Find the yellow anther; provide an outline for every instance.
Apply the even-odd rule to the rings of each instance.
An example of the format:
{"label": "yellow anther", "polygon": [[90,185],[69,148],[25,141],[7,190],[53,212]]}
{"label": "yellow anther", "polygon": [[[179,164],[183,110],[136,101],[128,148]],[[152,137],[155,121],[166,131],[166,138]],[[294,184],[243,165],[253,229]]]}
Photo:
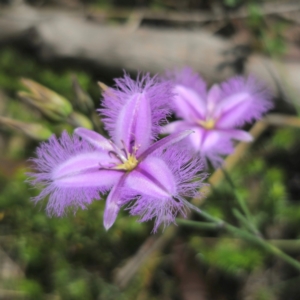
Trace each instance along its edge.
{"label": "yellow anther", "polygon": [[213,129],[215,126],[215,120],[211,119],[209,119],[205,121],[201,120],[198,120],[197,123],[202,127],[208,130]]}
{"label": "yellow anther", "polygon": [[133,153],[136,153],[138,151],[139,147],[140,146],[135,145],[134,147],[133,145]]}
{"label": "yellow anther", "polygon": [[122,164],[117,165],[114,169],[121,170],[130,171],[132,170],[137,166],[138,162],[138,161],[135,156],[130,154],[127,160],[127,161]]}

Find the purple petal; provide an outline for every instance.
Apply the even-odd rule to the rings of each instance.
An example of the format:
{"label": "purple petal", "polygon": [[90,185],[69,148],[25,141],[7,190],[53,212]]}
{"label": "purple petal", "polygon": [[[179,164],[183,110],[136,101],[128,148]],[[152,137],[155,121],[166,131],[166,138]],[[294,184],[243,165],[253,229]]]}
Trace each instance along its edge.
{"label": "purple petal", "polygon": [[183,121],[179,120],[181,121],[175,121],[168,124],[162,127],[161,134],[170,134],[172,133],[181,131],[190,129],[195,126],[194,125],[193,123],[185,122],[187,121]]}
{"label": "purple petal", "polygon": [[210,89],[207,96],[207,109],[208,115],[205,117],[210,117],[212,116],[212,112],[214,111],[216,106],[220,99],[221,95],[221,90],[219,85],[215,84]]}
{"label": "purple petal", "polygon": [[[170,104],[173,96],[171,83],[166,81],[162,82],[158,81],[157,77],[151,78],[149,74],[137,78],[136,82],[129,77],[126,73],[123,78],[115,79],[116,85],[116,89],[110,88],[104,95],[103,104],[104,108],[99,110],[104,117],[103,120],[105,127],[109,132],[115,143],[119,143],[120,133],[119,135],[120,128],[116,129],[116,125],[119,121],[121,112],[128,101],[130,101],[134,95],[142,94],[150,105],[151,117],[151,140],[155,140],[160,131],[160,125],[166,121],[166,117],[169,113],[170,109]],[[124,128],[128,127],[128,124],[123,124]],[[143,113],[147,113],[145,109]],[[124,115],[123,117],[125,122]]]}
{"label": "purple petal", "polygon": [[[230,146],[230,148],[223,146],[230,140],[228,137],[224,137],[223,132],[218,130],[207,130],[203,139],[200,152],[201,151],[205,153],[212,152],[223,154],[228,154],[232,152],[233,151],[232,146]],[[230,144],[231,145],[231,143],[227,144],[229,145]]]}
{"label": "purple petal", "polygon": [[188,135],[187,142],[189,142],[190,143],[195,153],[201,151],[202,144],[206,134],[206,130],[201,127],[196,127],[190,128],[195,132],[189,136]]}
{"label": "purple petal", "polygon": [[123,141],[127,149],[131,154],[134,146],[139,146],[139,151],[143,151],[148,148],[152,138],[151,134],[152,124],[152,120],[151,109],[149,100],[144,93],[137,93],[131,96],[131,97],[123,107],[120,112],[119,117],[115,125],[115,131],[114,136],[116,143],[116,145],[122,148],[122,143]]}
{"label": "purple petal", "polygon": [[177,132],[166,137],[158,141],[153,144],[145,151],[138,157],[139,161],[145,160],[144,159],[155,151],[163,149],[165,149],[176,143],[180,141],[192,133],[194,132],[191,130],[184,130],[186,131]]}
{"label": "purple petal", "polygon": [[174,100],[174,109],[177,116],[189,121],[191,121],[204,118],[206,113],[206,84],[201,77],[190,68],[186,67],[181,70],[169,71],[166,74],[167,78],[173,82],[175,87],[174,90],[175,95]]}
{"label": "purple petal", "polygon": [[192,68],[188,67],[184,67],[183,69],[176,70],[170,71],[170,70],[166,72],[166,77],[172,81],[175,85],[181,85],[190,89],[194,91],[198,94],[200,98],[205,100],[206,98],[206,84],[204,80],[200,77],[198,73],[194,72]]}
{"label": "purple petal", "polygon": [[214,116],[219,119],[217,123],[217,127],[222,128],[230,128],[236,126],[241,126],[247,122],[261,118],[262,114],[273,107],[270,95],[266,90],[255,78],[251,77],[245,79],[242,77],[235,77],[222,84],[222,99],[219,103],[214,113]]}
{"label": "purple petal", "polygon": [[123,185],[127,177],[127,174],[124,174],[120,179],[114,186],[107,197],[103,220],[105,229],[108,230],[114,223],[116,219],[121,206],[120,199],[121,201],[121,193]]}
{"label": "purple petal", "polygon": [[253,139],[253,137],[247,132],[243,130],[229,129],[225,129],[227,130],[222,130],[223,135],[225,138],[225,136],[229,138],[241,141],[247,142],[251,142]]}
{"label": "purple petal", "polygon": [[192,127],[191,129],[195,132],[186,139],[190,144],[194,150],[194,152],[199,152],[201,157],[207,160],[211,161],[214,167],[219,167],[223,160],[221,156],[231,154],[234,150],[233,145],[231,140],[234,139],[248,142],[252,140],[252,136],[247,132],[242,130],[228,129],[225,130],[221,129],[207,130],[203,128],[199,127]]}
{"label": "purple petal", "polygon": [[207,160],[209,160],[215,168],[219,167],[222,164],[223,160],[222,156],[226,155],[231,154],[234,150],[233,144],[231,140],[231,136],[229,134],[225,135],[223,130],[207,130],[203,136],[202,143],[199,151],[201,156],[205,161],[207,167]]}
{"label": "purple petal", "polygon": [[74,132],[75,134],[79,136],[83,139],[88,142],[95,147],[98,148],[109,151],[113,151],[114,150],[110,142],[105,138],[101,135],[94,131],[84,128],[76,128]]}
{"label": "purple petal", "polygon": [[129,188],[135,191],[139,194],[147,195],[151,197],[169,197],[174,194],[176,194],[176,183],[173,175],[171,171],[164,161],[157,157],[148,157],[140,163],[139,163],[138,167],[129,174],[126,180],[125,185]]}
{"label": "purple petal", "polygon": [[54,136],[51,137],[48,142],[42,144],[37,150],[37,158],[31,160],[34,164],[35,172],[30,173],[32,185],[41,185],[45,187],[38,196],[32,199],[35,201],[39,201],[49,195],[49,199],[47,207],[48,213],[60,216],[64,214],[66,208],[71,206],[76,209],[79,207],[83,208],[95,199],[100,199],[99,194],[108,190],[121,176],[123,172],[114,171],[100,170],[99,163],[105,163],[108,156],[105,152],[97,150],[85,141],[80,140],[77,136],[70,137],[65,131],[59,139]]}
{"label": "purple petal", "polygon": [[206,174],[197,177],[198,172],[202,170],[203,166],[199,159],[191,157],[189,152],[184,150],[180,150],[176,147],[172,146],[165,151],[157,152],[140,164],[142,172],[137,170],[135,174],[128,176],[125,185],[128,189],[132,189],[134,193],[138,193],[139,197],[136,197],[136,201],[128,208],[131,214],[140,216],[141,222],[155,218],[155,222],[153,231],[155,232],[160,224],[168,225],[173,222],[175,223],[175,219],[178,213],[185,216],[187,208],[197,209],[183,198],[186,197],[193,197],[198,195],[197,190],[203,185],[202,181],[206,176]]}
{"label": "purple petal", "polygon": [[99,151],[94,151],[75,155],[64,162],[54,167],[51,175],[51,179],[54,184],[61,187],[92,187],[103,186],[108,187],[112,185],[117,181],[120,176],[121,172],[110,170],[104,170],[99,166],[106,164],[113,163],[112,158],[106,153],[102,153]]}
{"label": "purple petal", "polygon": [[175,95],[173,100],[174,104],[174,109],[177,116],[186,120],[191,121],[195,121],[199,119],[205,119],[206,107],[205,99],[202,99],[200,95],[199,95],[193,90],[184,86],[180,85],[176,85],[173,91]]}

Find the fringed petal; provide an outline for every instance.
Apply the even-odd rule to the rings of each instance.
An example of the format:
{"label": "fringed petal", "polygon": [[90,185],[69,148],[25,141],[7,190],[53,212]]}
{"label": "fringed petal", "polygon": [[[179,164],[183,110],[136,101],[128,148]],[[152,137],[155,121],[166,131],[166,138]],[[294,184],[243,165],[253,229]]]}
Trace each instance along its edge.
{"label": "fringed petal", "polygon": [[[160,132],[160,126],[166,122],[166,118],[170,111],[170,105],[173,95],[171,83],[166,81],[162,82],[158,81],[157,77],[151,78],[148,73],[138,77],[136,81],[131,79],[126,73],[123,78],[115,79],[115,88],[109,88],[104,94],[103,103],[103,108],[98,111],[103,115],[102,119],[113,140],[116,144],[120,143],[119,138],[119,128],[116,127],[116,123],[119,122],[121,112],[128,101],[132,100],[133,97],[142,94],[144,98],[144,100],[149,102],[151,110],[151,129],[150,140],[155,140]],[[127,124],[123,124],[126,129]]]}
{"label": "fringed petal", "polygon": [[173,100],[174,104],[174,110],[177,116],[186,120],[191,121],[196,121],[200,119],[204,119],[206,112],[206,106],[205,99],[201,99],[200,95],[199,95],[193,90],[184,86],[180,85],[176,85],[173,90],[175,95]]}
{"label": "fringed petal", "polygon": [[174,121],[162,127],[161,134],[171,134],[177,132],[186,130],[191,129],[194,125],[195,124],[184,121]]}
{"label": "fringed petal", "polygon": [[74,132],[74,133],[92,145],[96,148],[109,151],[113,151],[114,150],[111,143],[108,140],[98,133],[92,130],[91,130],[84,128],[76,128]]}
{"label": "fringed petal", "polygon": [[150,103],[149,99],[146,97],[145,93],[137,93],[132,95],[121,109],[120,113],[115,125],[115,131],[114,136],[116,143],[116,145],[122,148],[122,143],[124,143],[127,150],[131,153],[133,152],[133,147],[138,147],[138,152],[143,151],[148,148],[151,142],[152,117]]}
{"label": "fringed petal", "polygon": [[160,158],[154,157],[148,157],[138,165],[138,167],[129,174],[126,180],[125,185],[131,189],[148,196],[153,197],[169,197],[176,192],[176,186],[174,177],[167,165]]}
{"label": "fringed petal", "polygon": [[122,172],[118,171],[104,170],[100,165],[110,163],[111,159],[107,153],[96,149],[85,141],[80,140],[77,136],[70,137],[65,131],[59,140],[53,135],[48,142],[42,144],[37,150],[37,158],[33,159],[35,172],[30,173],[32,185],[40,184],[44,187],[40,194],[32,200],[39,201],[49,195],[49,199],[47,207],[48,213],[60,216],[64,214],[66,208],[71,206],[77,209],[78,207],[85,208],[86,204],[90,204],[95,199],[99,199],[99,194],[106,191],[122,176]]}
{"label": "fringed petal", "polygon": [[204,80],[188,66],[180,70],[168,71],[166,73],[166,78],[171,80],[174,85],[174,91],[175,95],[173,108],[177,116],[182,118],[188,121],[193,121],[197,119],[201,119],[205,118],[206,110],[206,84]]}
{"label": "fringed petal", "polygon": [[[157,152],[140,164],[142,171],[136,170],[136,174],[128,176],[124,186],[129,190],[122,193],[127,196],[127,201],[132,203],[128,208],[131,214],[140,216],[140,221],[143,222],[154,218],[155,220],[153,231],[155,232],[162,223],[166,228],[171,222],[175,223],[175,219],[178,214],[185,216],[187,208],[198,209],[183,198],[186,197],[202,196],[196,191],[203,185],[202,181],[208,174],[198,175],[199,171],[202,171],[203,165],[200,160],[191,156],[188,151],[180,150],[175,146],[173,146],[164,151]],[[131,202],[135,195],[136,200]],[[126,203],[125,198],[122,202]]]}
{"label": "fringed petal", "polygon": [[116,219],[121,206],[122,189],[125,181],[127,177],[127,174],[124,174],[120,179],[114,186],[107,197],[103,220],[105,229],[108,230],[114,223]]}
{"label": "fringed petal", "polygon": [[224,137],[226,137],[240,141],[246,142],[250,142],[254,139],[253,138],[247,131],[235,129],[224,129],[226,130],[221,130]]}
{"label": "fringed petal", "polygon": [[261,118],[264,113],[273,107],[270,95],[266,89],[255,78],[250,76],[246,79],[242,77],[234,77],[221,85],[222,93],[221,101],[218,104],[214,112],[214,116],[217,120],[216,126],[219,128],[231,128],[237,126],[241,126],[248,122]]}
{"label": "fringed petal", "polygon": [[211,117],[219,101],[220,101],[221,93],[222,92],[220,86],[216,84],[214,84],[210,89],[207,96],[207,104],[206,102],[207,108],[207,115],[205,116],[206,118],[207,119]]}
{"label": "fringed petal", "polygon": [[176,143],[177,143],[185,138],[189,135],[193,133],[193,131],[191,130],[186,130],[178,132],[177,132],[170,135],[158,141],[153,144],[137,158],[141,161],[151,154],[156,151],[165,149],[171,146]]}

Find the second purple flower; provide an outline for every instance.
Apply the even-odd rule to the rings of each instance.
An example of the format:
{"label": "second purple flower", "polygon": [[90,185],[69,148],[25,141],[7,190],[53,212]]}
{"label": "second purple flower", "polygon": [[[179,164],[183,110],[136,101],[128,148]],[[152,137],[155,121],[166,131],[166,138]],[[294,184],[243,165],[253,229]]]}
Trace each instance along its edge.
{"label": "second purple flower", "polygon": [[168,78],[173,82],[174,86],[173,91],[176,95],[173,99],[173,109],[175,113],[181,120],[176,121],[164,126],[163,133],[172,133],[188,129],[192,130],[196,133],[188,137],[190,143],[190,147],[204,158],[210,160],[215,167],[222,163],[222,156],[230,154],[234,151],[232,140],[247,141],[251,141],[252,137],[248,132],[236,128],[248,122],[259,119],[267,111],[273,106],[269,94],[263,86],[256,80],[252,77],[245,78],[237,76],[219,85],[213,85],[207,92],[206,84],[201,77],[189,68],[186,68],[181,71],[168,73]]}

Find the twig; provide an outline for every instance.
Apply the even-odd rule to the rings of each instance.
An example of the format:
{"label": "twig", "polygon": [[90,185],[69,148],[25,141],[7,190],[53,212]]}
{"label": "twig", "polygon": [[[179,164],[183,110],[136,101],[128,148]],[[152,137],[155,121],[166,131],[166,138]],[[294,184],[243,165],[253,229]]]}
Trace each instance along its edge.
{"label": "twig", "polygon": [[152,236],[146,239],[146,240],[141,246],[137,252],[133,257],[129,259],[125,265],[119,269],[117,271],[115,275],[115,283],[121,288],[125,288],[144,262],[152,255],[156,252],[164,248],[174,236],[175,231],[174,228],[169,228],[172,230],[165,230],[164,235],[158,236]]}
{"label": "twig", "polygon": [[[161,21],[165,21],[185,23],[202,23],[210,21],[220,21],[228,19],[232,19],[243,18],[249,17],[250,13],[248,7],[244,7],[235,12],[224,12],[220,13],[200,12],[202,11],[194,12],[177,12],[165,10],[160,11],[146,10],[136,10],[134,11],[139,17],[139,19],[142,14],[142,19],[146,20]],[[283,3],[275,5],[272,3],[266,3],[258,6],[259,12],[263,15],[280,14],[300,10],[300,3],[294,2],[289,3]],[[88,13],[88,16],[94,19],[98,19],[102,20],[106,18],[115,18],[126,19],[131,17],[132,11],[128,10],[100,10],[92,7]]]}
{"label": "twig", "polygon": [[25,293],[21,291],[12,290],[0,289],[0,299],[7,299],[5,300],[13,299],[11,300],[18,299],[26,299],[27,297],[26,293]]}

